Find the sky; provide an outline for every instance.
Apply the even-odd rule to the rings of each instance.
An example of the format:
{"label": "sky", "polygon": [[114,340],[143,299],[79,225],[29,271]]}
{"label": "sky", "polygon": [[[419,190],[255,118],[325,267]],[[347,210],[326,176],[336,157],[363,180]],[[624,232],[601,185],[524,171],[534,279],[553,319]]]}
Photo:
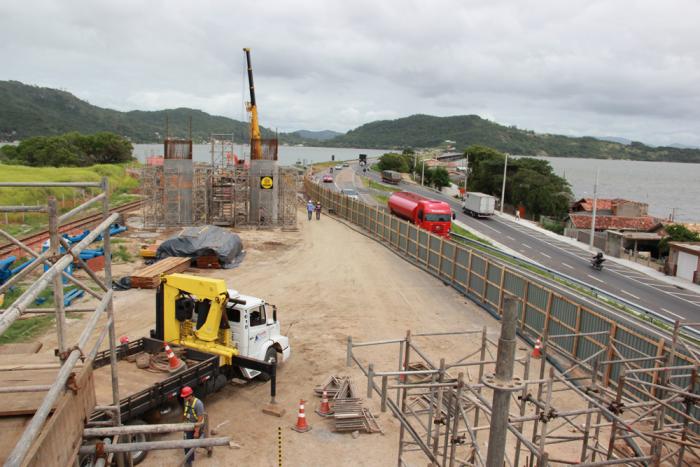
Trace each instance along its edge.
{"label": "sky", "polygon": [[257,101],[261,125],[281,131],[329,129],[344,132],[374,120],[395,119],[419,113],[440,116],[475,114],[496,122],[542,133],[621,137],[656,145],[680,144],[700,146],[700,5],[697,0],[582,0],[425,0],[265,1],[103,0],[1,0],[0,5],[0,80],[17,80],[29,84],[64,89],[93,104],[123,111],[191,107],[245,121],[244,101],[248,99],[243,47],[251,47]]}

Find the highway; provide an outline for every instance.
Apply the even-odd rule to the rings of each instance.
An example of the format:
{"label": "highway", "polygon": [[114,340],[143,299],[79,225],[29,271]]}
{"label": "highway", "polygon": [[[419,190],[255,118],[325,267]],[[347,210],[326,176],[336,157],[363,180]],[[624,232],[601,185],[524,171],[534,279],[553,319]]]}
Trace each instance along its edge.
{"label": "highway", "polygon": [[[516,221],[496,216],[489,219],[476,219],[462,213],[460,201],[413,184],[403,182],[397,189],[404,191],[409,191],[433,198],[448,202],[457,214],[457,219],[479,233],[497,242],[546,267],[589,284],[610,294],[618,296],[628,301],[651,310],[671,320],[686,319],[692,322],[700,322],[700,294],[656,279],[639,271],[608,261],[602,271],[595,271],[590,266],[589,260],[592,255],[587,251],[527,227]],[[334,189],[353,188],[363,195],[367,193],[356,175],[368,176],[377,182],[381,181],[380,175],[372,170],[363,173],[358,164],[354,163],[350,167],[334,173],[334,181],[331,185]],[[362,197],[368,202],[371,197],[367,195]]]}

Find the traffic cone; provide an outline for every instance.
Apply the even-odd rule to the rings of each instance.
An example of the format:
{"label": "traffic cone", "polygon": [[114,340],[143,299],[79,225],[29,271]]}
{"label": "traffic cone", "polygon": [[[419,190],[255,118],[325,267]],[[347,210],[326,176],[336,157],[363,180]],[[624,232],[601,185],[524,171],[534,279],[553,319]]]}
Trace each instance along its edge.
{"label": "traffic cone", "polygon": [[305,400],[300,400],[299,407],[298,416],[297,420],[296,425],[292,427],[293,430],[302,433],[308,432],[312,427],[307,424],[304,409]]}
{"label": "traffic cone", "polygon": [[540,338],[537,338],[536,341],[533,352],[532,353],[532,358],[538,359],[542,357],[542,355],[541,348],[542,350],[541,342]]}
{"label": "traffic cone", "polygon": [[185,363],[176,356],[168,344],[164,342],[164,348],[168,359],[169,367],[169,373],[175,373],[186,368]]}
{"label": "traffic cone", "polygon": [[319,415],[323,417],[327,417],[333,414],[334,412],[330,407],[326,390],[324,390],[323,393],[322,397],[322,401],[320,407],[316,412]]}

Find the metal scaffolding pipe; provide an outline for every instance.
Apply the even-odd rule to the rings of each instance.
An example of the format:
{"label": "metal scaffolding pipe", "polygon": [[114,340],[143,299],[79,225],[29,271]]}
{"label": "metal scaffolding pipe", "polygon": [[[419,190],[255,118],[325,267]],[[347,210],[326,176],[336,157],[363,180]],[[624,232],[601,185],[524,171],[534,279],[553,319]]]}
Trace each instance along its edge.
{"label": "metal scaffolding pipe", "polygon": [[38,434],[49,415],[56,401],[65,390],[65,385],[76,364],[82,356],[82,350],[93,333],[100,315],[104,312],[112,297],[112,289],[106,293],[80,337],[77,349],[72,350],[59,371],[55,380],[44,399],[25,429],[15,447],[7,458],[5,467],[20,467],[32,443]]}
{"label": "metal scaffolding pipe", "polygon": [[7,393],[30,392],[43,392],[49,390],[51,387],[51,385],[28,385],[24,386],[4,387],[0,387],[0,394]]}
{"label": "metal scaffolding pipe", "polygon": [[83,211],[87,208],[94,203],[104,199],[107,196],[106,193],[102,193],[86,201],[80,205],[65,213],[59,216],[58,220],[58,224],[60,225],[73,216]]}
{"label": "metal scaffolding pipe", "polygon": [[101,186],[100,182],[0,182],[0,187],[75,187],[79,188],[84,187],[99,187]]}
{"label": "metal scaffolding pipe", "polygon": [[493,391],[493,396],[491,420],[491,428],[489,432],[489,442],[486,463],[486,467],[502,467],[504,463],[510,399],[511,391],[507,388],[507,384],[511,384],[513,375],[516,343],[517,309],[518,301],[511,297],[504,297],[504,303],[501,327],[501,333],[498,344],[495,377],[496,382]]}
{"label": "metal scaffolding pipe", "polygon": [[[73,258],[71,254],[66,254],[55,263],[12,304],[0,318],[0,336],[21,316],[23,310],[29,306],[36,298],[48,285],[52,279],[62,271],[72,262]],[[111,215],[81,241],[72,248],[73,254],[79,254],[85,248],[93,242],[98,235],[118,218],[117,213]]]}
{"label": "metal scaffolding pipe", "polygon": [[83,437],[100,437],[120,435],[127,435],[145,433],[168,433],[182,431],[194,431],[196,423],[172,423],[170,424],[136,425],[116,426],[97,428],[86,428],[83,432]]}
{"label": "metal scaffolding pipe", "polygon": [[[102,452],[109,453],[145,451],[175,449],[181,448],[185,449],[195,447],[205,447],[228,446],[231,439],[230,437],[220,437],[218,438],[211,438],[189,439],[175,440],[157,441],[133,443],[122,443],[107,445],[103,445],[104,451]],[[90,446],[82,446],[79,450],[80,454],[96,454],[96,445]]]}
{"label": "metal scaffolding pipe", "polygon": [[45,205],[36,205],[34,206],[0,206],[0,212],[46,212],[48,207]]}

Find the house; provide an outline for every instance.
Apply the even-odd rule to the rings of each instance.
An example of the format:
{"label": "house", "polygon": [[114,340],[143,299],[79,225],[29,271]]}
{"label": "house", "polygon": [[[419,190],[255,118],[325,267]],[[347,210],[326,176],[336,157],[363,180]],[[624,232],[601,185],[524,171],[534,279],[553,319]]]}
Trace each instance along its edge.
{"label": "house", "polygon": [[676,276],[688,280],[694,283],[700,284],[700,242],[669,242],[668,274]]}
{"label": "house", "polygon": [[[648,204],[619,198],[613,199],[596,199],[596,215],[605,215],[625,217],[643,217],[648,215]],[[589,198],[583,198],[572,204],[571,212],[583,215],[592,215],[593,205],[593,199]]]}
{"label": "house", "polygon": [[[595,225],[595,231],[615,230],[622,231],[636,231],[645,232],[650,230],[654,227],[659,224],[659,219],[655,217],[646,215],[637,217],[632,217],[609,215],[599,215],[596,212]],[[593,218],[592,215],[584,213],[570,213],[566,225],[566,229],[590,230]]]}

